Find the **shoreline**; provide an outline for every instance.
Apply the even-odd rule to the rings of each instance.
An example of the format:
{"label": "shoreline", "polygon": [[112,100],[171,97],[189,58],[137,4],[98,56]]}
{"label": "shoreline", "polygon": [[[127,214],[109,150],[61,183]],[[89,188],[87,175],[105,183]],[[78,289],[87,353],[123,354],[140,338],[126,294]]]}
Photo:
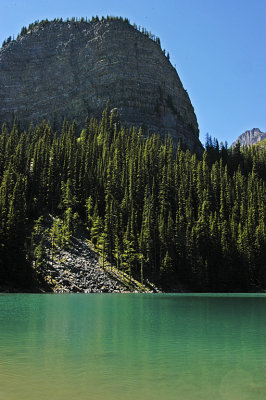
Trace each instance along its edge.
{"label": "shoreline", "polygon": [[244,292],[242,291],[220,292],[222,291],[216,292],[196,292],[187,290],[185,291],[165,291],[151,292],[153,291],[148,292],[134,291],[125,290],[120,292],[116,291],[112,291],[84,292],[71,291],[65,292],[56,292],[52,290],[48,291],[41,287],[27,287],[23,288],[19,286],[13,285],[11,283],[6,283],[0,284],[0,294],[60,294],[71,294],[75,293],[84,294],[100,294],[104,293],[113,294],[111,293],[120,294],[182,294],[187,295],[191,294],[195,295],[212,294],[210,295],[221,294],[225,295],[236,294],[234,295],[241,294],[266,294],[266,289],[259,289],[255,291],[248,291]]}

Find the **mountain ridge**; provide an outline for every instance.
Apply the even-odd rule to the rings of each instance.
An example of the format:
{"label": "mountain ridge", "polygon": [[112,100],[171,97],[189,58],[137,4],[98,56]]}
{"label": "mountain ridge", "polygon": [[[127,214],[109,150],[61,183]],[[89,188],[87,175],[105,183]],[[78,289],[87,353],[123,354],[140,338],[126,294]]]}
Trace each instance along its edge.
{"label": "mountain ridge", "polygon": [[254,128],[250,130],[248,130],[243,133],[232,143],[231,147],[235,147],[239,142],[241,147],[246,146],[251,146],[258,143],[264,139],[266,138],[266,132],[262,132],[259,128]]}

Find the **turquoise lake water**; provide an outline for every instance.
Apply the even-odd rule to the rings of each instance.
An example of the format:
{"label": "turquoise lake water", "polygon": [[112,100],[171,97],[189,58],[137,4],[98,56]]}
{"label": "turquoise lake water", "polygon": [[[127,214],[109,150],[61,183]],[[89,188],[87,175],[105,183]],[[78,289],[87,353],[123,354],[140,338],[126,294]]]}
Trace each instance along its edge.
{"label": "turquoise lake water", "polygon": [[1,294],[0,299],[0,400],[83,400],[87,399],[128,400],[138,399],[159,400],[232,400],[266,400],[266,295],[252,295],[124,294],[67,294],[63,295],[11,294]]}

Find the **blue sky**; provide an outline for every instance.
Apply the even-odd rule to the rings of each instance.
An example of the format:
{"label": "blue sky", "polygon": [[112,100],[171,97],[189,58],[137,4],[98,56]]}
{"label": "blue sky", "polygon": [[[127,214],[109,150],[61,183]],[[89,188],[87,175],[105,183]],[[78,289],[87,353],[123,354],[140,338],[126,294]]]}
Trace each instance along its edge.
{"label": "blue sky", "polygon": [[266,84],[265,76],[266,54],[266,0],[225,0],[221,1],[209,0],[130,0],[99,0],[95,1],[83,0],[72,1],[68,0],[0,0],[0,43],[9,36],[16,36],[23,26],[27,26],[35,20],[72,17],[117,15],[129,18],[131,22],[143,26],[161,39],[162,47],[169,51],[171,63],[175,66],[185,88],[188,92],[196,113],[200,130],[200,139],[204,144],[206,132],[221,141],[227,141],[229,145],[244,131],[256,127],[266,132]]}

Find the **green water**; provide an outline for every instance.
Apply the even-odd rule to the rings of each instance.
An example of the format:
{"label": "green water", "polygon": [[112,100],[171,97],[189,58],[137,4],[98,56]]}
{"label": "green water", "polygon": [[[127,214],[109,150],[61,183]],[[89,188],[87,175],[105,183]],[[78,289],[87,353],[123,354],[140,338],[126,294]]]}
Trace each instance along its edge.
{"label": "green water", "polygon": [[176,399],[185,400],[247,399],[266,400],[266,295],[182,295],[102,294],[40,295],[5,294],[0,296],[0,400],[31,400],[90,399],[125,400],[129,399],[166,400]]}

